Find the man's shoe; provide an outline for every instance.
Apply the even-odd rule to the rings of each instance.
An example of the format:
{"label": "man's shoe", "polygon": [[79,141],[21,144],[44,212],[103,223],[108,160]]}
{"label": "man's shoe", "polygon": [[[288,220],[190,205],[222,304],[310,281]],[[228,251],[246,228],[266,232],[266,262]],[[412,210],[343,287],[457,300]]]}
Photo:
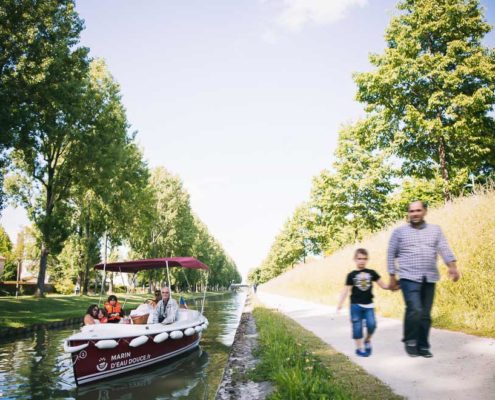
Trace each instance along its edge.
{"label": "man's shoe", "polygon": [[430,349],[419,349],[418,352],[419,355],[426,358],[432,358],[433,356],[433,354],[428,350]]}
{"label": "man's shoe", "polygon": [[419,353],[416,345],[408,344],[406,342],[405,347],[405,349],[407,354],[412,357],[416,357],[419,356]]}
{"label": "man's shoe", "polygon": [[369,341],[365,341],[364,344],[365,352],[366,352],[368,356],[372,354],[372,349],[371,342]]}
{"label": "man's shoe", "polygon": [[355,350],[356,355],[360,356],[361,357],[367,357],[370,355],[365,351],[360,350],[362,349],[356,349],[356,352]]}

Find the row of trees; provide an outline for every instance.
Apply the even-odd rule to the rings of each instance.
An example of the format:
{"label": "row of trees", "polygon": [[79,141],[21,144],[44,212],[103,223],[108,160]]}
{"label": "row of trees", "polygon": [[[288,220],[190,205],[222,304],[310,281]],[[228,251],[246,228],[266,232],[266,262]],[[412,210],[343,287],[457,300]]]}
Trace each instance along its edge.
{"label": "row of trees", "polygon": [[179,179],[160,169],[150,172],[135,142],[135,133],[131,133],[118,86],[102,60],[89,58],[89,49],[78,45],[83,24],[76,12],[73,0],[46,0],[28,1],[6,0],[0,4],[0,104],[0,160],[1,176],[0,211],[8,198],[25,208],[34,226],[35,237],[39,247],[38,295],[44,295],[44,283],[48,264],[54,269],[54,275],[62,281],[78,279],[82,282],[83,292],[87,292],[91,275],[91,266],[100,259],[100,250],[103,236],[107,237],[112,246],[127,244],[133,253],[142,257],[192,254],[194,244],[203,261],[213,267],[212,279],[225,286],[239,277],[234,264],[191,211],[188,197]]}
{"label": "row of trees", "polygon": [[483,184],[492,177],[495,169],[495,122],[492,114],[495,101],[495,51],[482,45],[482,39],[490,30],[477,0],[403,0],[398,3],[399,14],[392,18],[385,35],[387,45],[383,54],[372,54],[369,59],[375,70],[353,75],[358,88],[357,99],[365,105],[366,117],[341,128],[332,169],[323,171],[314,178],[309,201],[298,208],[282,228],[262,265],[250,273],[250,280],[261,282],[267,281],[304,259],[308,253],[330,253],[346,244],[353,243],[402,216],[406,205],[413,199],[423,199],[431,204],[449,200],[472,189],[476,183]]}

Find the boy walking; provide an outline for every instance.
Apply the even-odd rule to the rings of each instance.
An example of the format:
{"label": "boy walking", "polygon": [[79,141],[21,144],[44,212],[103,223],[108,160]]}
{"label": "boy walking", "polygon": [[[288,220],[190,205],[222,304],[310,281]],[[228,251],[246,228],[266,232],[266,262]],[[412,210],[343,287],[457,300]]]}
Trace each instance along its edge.
{"label": "boy walking", "polygon": [[[372,283],[375,282],[383,289],[388,289],[388,287],[383,281],[380,276],[375,270],[366,268],[368,260],[368,250],[360,248],[355,251],[354,258],[356,269],[347,275],[345,286],[341,293],[337,309],[338,312],[341,308],[350,290],[351,291],[350,302],[350,311],[352,327],[352,335],[356,345],[356,355],[363,357],[367,357],[371,355],[372,351],[371,338],[376,328],[372,289]],[[363,344],[363,320],[366,320],[366,336]]]}

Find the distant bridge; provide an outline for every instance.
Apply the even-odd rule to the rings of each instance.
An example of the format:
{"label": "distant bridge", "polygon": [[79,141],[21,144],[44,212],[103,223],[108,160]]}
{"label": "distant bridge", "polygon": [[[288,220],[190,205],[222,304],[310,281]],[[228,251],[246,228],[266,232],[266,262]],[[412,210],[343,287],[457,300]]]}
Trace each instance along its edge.
{"label": "distant bridge", "polygon": [[253,285],[245,284],[231,284],[229,288],[229,290],[238,290],[244,288],[249,288]]}

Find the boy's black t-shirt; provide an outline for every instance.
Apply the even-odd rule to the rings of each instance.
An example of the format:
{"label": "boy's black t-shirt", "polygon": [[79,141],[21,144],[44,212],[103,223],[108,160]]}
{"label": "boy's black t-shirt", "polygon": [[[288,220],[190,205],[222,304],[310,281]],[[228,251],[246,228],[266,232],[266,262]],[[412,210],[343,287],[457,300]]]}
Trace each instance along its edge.
{"label": "boy's black t-shirt", "polygon": [[361,270],[355,270],[349,273],[346,280],[346,285],[352,286],[351,299],[351,303],[356,304],[371,304],[373,299],[372,288],[372,282],[380,279],[380,275],[374,270],[365,268]]}

